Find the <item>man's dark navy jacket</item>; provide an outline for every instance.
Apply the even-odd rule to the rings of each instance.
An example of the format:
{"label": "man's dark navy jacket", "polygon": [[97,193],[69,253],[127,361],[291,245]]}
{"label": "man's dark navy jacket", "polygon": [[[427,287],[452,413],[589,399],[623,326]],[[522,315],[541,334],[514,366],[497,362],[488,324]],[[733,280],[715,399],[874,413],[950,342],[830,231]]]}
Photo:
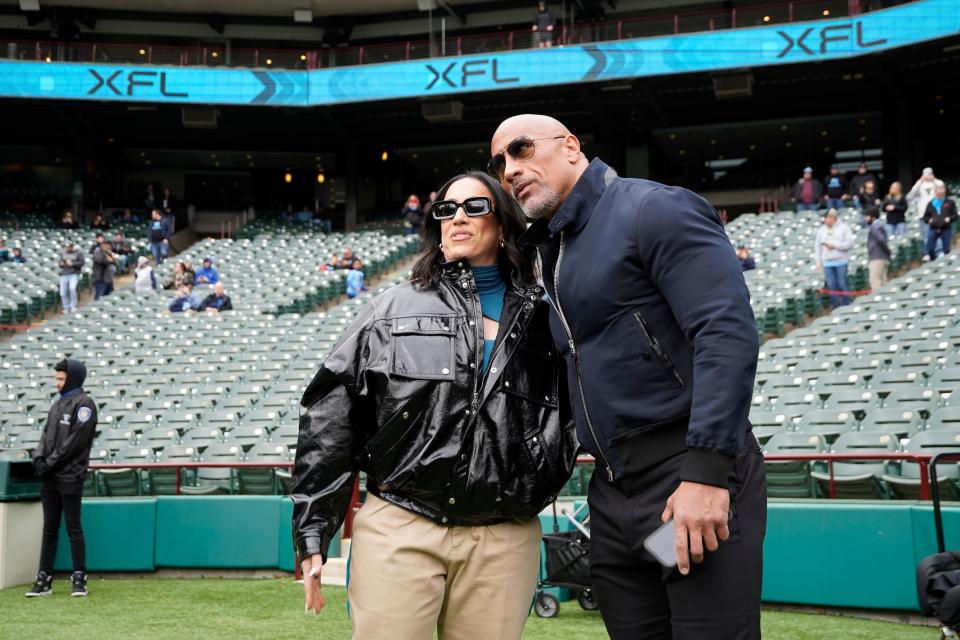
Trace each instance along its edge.
{"label": "man's dark navy jacket", "polygon": [[[714,209],[704,199],[687,190],[645,180],[621,178],[601,160],[594,159],[552,219],[534,222],[522,239],[537,246],[541,257],[544,283],[555,307],[550,321],[555,342],[568,361],[571,400],[576,417],[578,437],[583,447],[598,459],[598,470],[620,478],[688,450],[680,479],[724,487],[746,432],[759,346],[756,325],[740,263]],[[583,397],[565,329],[557,312],[557,302],[569,325],[582,375]]]}

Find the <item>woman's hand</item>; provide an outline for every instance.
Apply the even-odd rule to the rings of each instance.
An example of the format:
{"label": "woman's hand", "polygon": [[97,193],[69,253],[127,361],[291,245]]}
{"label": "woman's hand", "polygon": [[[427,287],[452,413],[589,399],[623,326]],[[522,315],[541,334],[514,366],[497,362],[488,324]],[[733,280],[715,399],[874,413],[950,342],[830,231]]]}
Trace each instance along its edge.
{"label": "woman's hand", "polygon": [[305,613],[312,610],[315,615],[319,614],[325,605],[325,600],[321,592],[320,580],[322,565],[322,555],[316,554],[304,559],[301,563],[301,568],[304,582],[305,598]]}

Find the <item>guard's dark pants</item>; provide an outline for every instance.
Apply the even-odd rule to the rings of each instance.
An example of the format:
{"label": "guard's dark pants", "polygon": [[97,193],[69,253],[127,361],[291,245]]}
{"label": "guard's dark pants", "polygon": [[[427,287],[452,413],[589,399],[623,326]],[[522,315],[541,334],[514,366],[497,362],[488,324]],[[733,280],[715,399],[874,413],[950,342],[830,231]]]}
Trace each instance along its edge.
{"label": "guard's dark pants", "polygon": [[41,485],[41,500],[44,520],[39,570],[52,576],[62,513],[66,520],[66,528],[70,541],[74,571],[85,571],[85,542],[81,522],[81,501],[83,489],[83,482],[73,482],[67,483],[44,479]]}
{"label": "guard's dark pants", "polygon": [[696,640],[700,639],[751,640],[760,638],[760,604],[762,573],[762,547],[766,524],[766,485],[762,454],[752,432],[747,432],[742,454],[736,459],[730,478],[731,510],[730,537],[715,553],[706,552],[703,563],[693,565],[685,578],[675,569],[664,569],[643,547],[644,540],[659,526],[666,501],[679,485],[679,472],[685,453],[673,456],[648,468],[610,483],[601,473],[594,473],[589,488],[591,531],[591,580],[607,630],[612,640]]}

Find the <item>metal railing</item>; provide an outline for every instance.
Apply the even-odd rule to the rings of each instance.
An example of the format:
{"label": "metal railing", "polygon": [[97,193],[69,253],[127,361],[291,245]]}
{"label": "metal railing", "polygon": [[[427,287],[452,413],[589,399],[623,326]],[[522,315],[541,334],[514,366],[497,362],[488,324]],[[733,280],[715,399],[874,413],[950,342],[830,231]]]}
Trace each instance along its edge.
{"label": "metal railing", "polygon": [[[298,49],[233,47],[229,45],[84,42],[65,42],[34,40],[0,40],[0,58],[50,62],[75,62],[105,64],[138,64],[211,67],[258,67],[307,70],[415,60],[455,55],[471,55],[537,48],[537,34],[528,27],[482,34],[452,35],[431,39],[411,39],[377,44],[316,48],[308,46]],[[554,33],[553,45],[558,47],[627,39],[695,33],[799,22],[849,15],[848,2],[840,0],[795,0],[728,8],[677,12],[598,22],[565,23],[558,20]]]}

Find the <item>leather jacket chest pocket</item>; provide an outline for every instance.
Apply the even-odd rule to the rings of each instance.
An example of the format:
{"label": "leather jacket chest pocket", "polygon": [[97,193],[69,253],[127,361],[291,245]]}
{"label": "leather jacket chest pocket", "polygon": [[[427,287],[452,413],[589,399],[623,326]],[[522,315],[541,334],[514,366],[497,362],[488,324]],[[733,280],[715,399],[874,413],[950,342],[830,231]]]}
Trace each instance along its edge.
{"label": "leather jacket chest pocket", "polygon": [[452,381],[455,379],[455,352],[456,318],[451,316],[413,316],[393,319],[391,331],[392,352],[391,374],[395,376],[418,379]]}
{"label": "leather jacket chest pocket", "polygon": [[516,348],[505,371],[500,385],[503,392],[547,407],[556,408],[559,403],[557,392],[557,361],[551,344],[525,342]]}

